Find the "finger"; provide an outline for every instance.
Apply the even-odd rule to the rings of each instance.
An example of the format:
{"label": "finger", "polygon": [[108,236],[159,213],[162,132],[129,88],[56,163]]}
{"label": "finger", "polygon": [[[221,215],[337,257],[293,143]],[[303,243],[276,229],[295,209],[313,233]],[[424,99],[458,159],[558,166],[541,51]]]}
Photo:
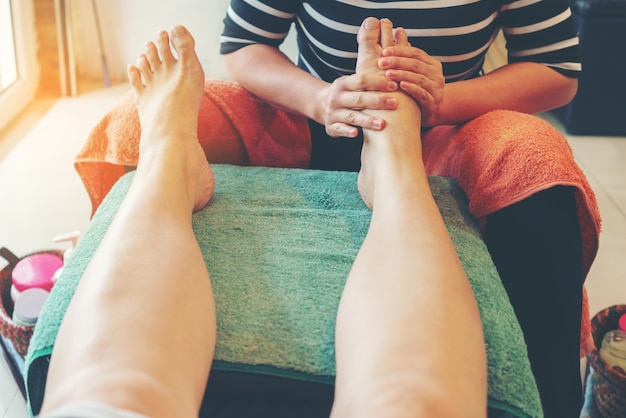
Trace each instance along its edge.
{"label": "finger", "polygon": [[384,48],[382,52],[382,57],[390,57],[394,56],[399,57],[403,57],[416,59],[426,63],[430,65],[435,65],[439,62],[434,58],[421,49],[409,45],[396,45]]}
{"label": "finger", "polygon": [[388,78],[398,83],[404,82],[414,84],[418,86],[427,90],[433,91],[441,87],[439,83],[425,74],[417,73],[413,71],[393,70],[388,70],[385,74]]}
{"label": "finger", "polygon": [[[365,109],[376,110],[393,110],[397,108],[398,102],[394,96],[378,92],[349,92],[341,95],[336,102],[336,108],[342,108],[348,110],[355,110],[357,111]],[[352,123],[352,120],[346,121]]]}
{"label": "finger", "polygon": [[404,82],[400,83],[401,89],[411,96],[418,104],[421,108],[425,109],[430,107],[435,101],[434,96],[427,90],[415,84]]}
{"label": "finger", "polygon": [[380,20],[381,31],[380,40],[382,48],[392,47],[395,43],[394,41],[393,28],[393,24],[388,18],[384,18]]}
{"label": "finger", "polygon": [[378,64],[381,69],[388,70],[411,72],[418,74],[422,74],[430,78],[437,78],[440,73],[437,67],[415,58],[411,58],[395,56],[385,57],[379,59]]}
{"label": "finger", "polygon": [[334,123],[326,127],[326,132],[330,137],[335,138],[343,137],[352,138],[356,137],[358,134],[358,129],[353,126],[341,123]]}
{"label": "finger", "polygon": [[384,128],[386,122],[382,118],[366,114],[362,112],[357,110],[345,109],[343,112],[339,113],[340,119],[344,124],[349,125],[354,127],[358,127],[375,130],[380,130]]}
{"label": "finger", "polygon": [[343,88],[344,90],[355,91],[372,91],[391,92],[397,90],[397,85],[395,82],[391,82],[387,77],[381,74],[361,73],[351,75],[342,79],[338,82],[344,83]]}

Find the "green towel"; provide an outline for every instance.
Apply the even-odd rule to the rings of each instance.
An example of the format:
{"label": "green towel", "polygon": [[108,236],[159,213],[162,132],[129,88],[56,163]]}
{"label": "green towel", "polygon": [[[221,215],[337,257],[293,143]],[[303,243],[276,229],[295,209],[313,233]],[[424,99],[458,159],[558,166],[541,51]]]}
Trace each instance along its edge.
{"label": "green towel", "polygon": [[[336,311],[346,277],[368,229],[371,213],[363,204],[356,188],[356,174],[307,170],[241,167],[215,165],[214,170],[216,181],[215,193],[207,208],[193,216],[193,227],[203,252],[213,285],[217,309],[218,330],[214,369],[253,372],[317,382],[332,383],[334,379],[334,332]],[[484,326],[488,357],[489,407],[520,417],[541,417],[539,397],[530,369],[523,337],[512,308],[474,220],[469,213],[465,196],[453,180],[434,176],[428,180],[476,295]],[[99,209],[55,287],[37,325],[26,361],[26,372],[30,406],[37,412],[43,394],[48,359],[52,350],[57,330],[76,285],[110,223],[132,180],[131,172],[119,181]],[[452,339],[444,343],[462,345]],[[451,339],[455,335],[451,323]]]}

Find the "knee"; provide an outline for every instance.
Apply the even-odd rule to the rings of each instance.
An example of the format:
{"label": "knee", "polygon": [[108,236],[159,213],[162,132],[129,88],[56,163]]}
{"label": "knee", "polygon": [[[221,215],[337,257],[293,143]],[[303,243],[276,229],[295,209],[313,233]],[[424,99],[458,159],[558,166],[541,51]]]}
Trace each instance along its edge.
{"label": "knee", "polygon": [[541,146],[566,145],[567,141],[563,134],[560,132],[548,122],[537,116],[519,112],[507,110],[494,110],[478,117],[467,123],[464,128],[480,134],[481,139],[490,138],[494,144],[508,147],[513,146],[528,147],[534,143]]}

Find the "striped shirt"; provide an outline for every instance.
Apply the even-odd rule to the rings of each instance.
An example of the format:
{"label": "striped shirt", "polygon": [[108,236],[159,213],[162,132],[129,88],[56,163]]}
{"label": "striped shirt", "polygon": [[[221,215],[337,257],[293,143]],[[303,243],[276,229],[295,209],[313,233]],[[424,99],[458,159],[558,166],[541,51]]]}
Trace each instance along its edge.
{"label": "striped shirt", "polygon": [[569,77],[578,77],[581,70],[577,34],[567,0],[308,0],[231,0],[221,38],[221,53],[226,54],[255,43],[279,47],[289,32],[291,25],[295,23],[299,53],[297,66],[330,83],[339,76],[353,73],[356,65],[357,49],[356,35],[363,20],[369,16],[390,18],[395,27],[405,27],[411,43],[441,62],[446,80],[450,82],[472,78],[481,74],[486,52],[501,28],[505,36],[509,62],[534,62],[544,64]]}

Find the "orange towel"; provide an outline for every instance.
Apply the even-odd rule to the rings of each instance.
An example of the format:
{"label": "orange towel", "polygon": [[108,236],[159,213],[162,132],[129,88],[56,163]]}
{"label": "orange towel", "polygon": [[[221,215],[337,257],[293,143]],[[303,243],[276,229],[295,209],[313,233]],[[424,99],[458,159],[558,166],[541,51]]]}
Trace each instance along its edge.
{"label": "orange towel", "polygon": [[[204,94],[199,112],[198,137],[210,163],[295,168],[308,168],[311,144],[307,118],[287,113],[260,100],[235,83],[217,80],[206,81]],[[126,171],[127,167],[136,167],[141,129],[131,90],[121,100],[97,125],[90,134],[85,144],[75,159],[75,167],[92,202],[92,216],[113,185]]]}
{"label": "orange towel", "polygon": [[[579,166],[575,163],[572,151],[564,136],[548,123],[535,116],[509,111],[497,110],[477,118],[460,127],[444,126],[433,128],[425,134],[422,141],[424,161],[429,174],[456,178],[468,197],[470,213],[484,226],[486,216],[542,190],[558,185],[572,186],[576,188],[575,194],[583,247],[583,269],[586,277],[598,251],[600,227],[600,215],[595,196]],[[581,332],[581,357],[595,348],[591,337],[588,299],[585,291],[583,299],[583,310]]]}

